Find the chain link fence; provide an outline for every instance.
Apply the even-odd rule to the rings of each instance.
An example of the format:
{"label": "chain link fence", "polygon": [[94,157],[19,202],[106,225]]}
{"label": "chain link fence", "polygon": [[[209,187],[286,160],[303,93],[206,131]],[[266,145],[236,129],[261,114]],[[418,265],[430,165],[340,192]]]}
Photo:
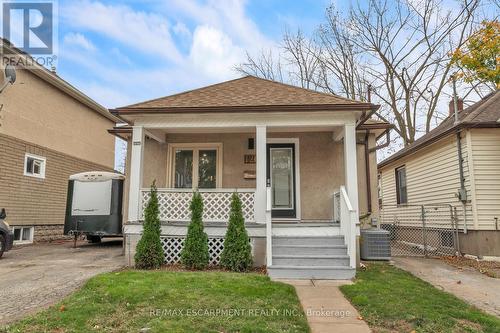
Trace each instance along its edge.
{"label": "chain link fence", "polygon": [[450,205],[444,205],[435,204],[431,205],[423,205],[383,206],[380,212],[380,227],[390,232],[391,246],[391,252],[392,256],[433,256],[454,255],[460,252],[460,247],[458,233],[458,222],[456,209]]}

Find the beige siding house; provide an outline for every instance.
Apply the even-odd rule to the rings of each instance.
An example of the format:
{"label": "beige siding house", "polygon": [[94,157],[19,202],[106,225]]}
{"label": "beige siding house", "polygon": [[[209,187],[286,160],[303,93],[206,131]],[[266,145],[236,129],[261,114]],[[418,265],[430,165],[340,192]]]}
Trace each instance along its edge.
{"label": "beige siding house", "polygon": [[[453,113],[436,128],[407,147],[380,163],[378,167],[380,180],[380,193],[383,211],[404,210],[409,205],[450,205],[457,208],[460,248],[463,253],[484,256],[500,256],[500,176],[500,92],[496,91],[474,105],[459,112],[459,121],[455,122]],[[405,174],[406,186],[398,185],[398,174]],[[437,221],[430,219],[428,223],[437,225]],[[398,196],[398,192],[406,192],[406,195]],[[460,149],[461,165],[459,159],[459,145]],[[460,192],[466,193],[460,197]]]}
{"label": "beige siding house", "polygon": [[[115,138],[106,131],[119,120],[105,108],[89,98],[69,84],[56,74],[41,67],[17,67],[17,81],[12,86],[8,86],[0,95],[0,207],[6,209],[9,223],[14,229],[16,242],[20,243],[58,238],[62,237],[69,175],[81,172],[96,170],[112,171],[114,167],[114,150]],[[4,40],[2,47],[15,54],[22,54]],[[0,67],[3,82],[3,63]]]}
{"label": "beige siding house", "polygon": [[253,250],[255,265],[266,265],[273,276],[345,278],[353,275],[356,262],[360,215],[366,220],[377,216],[378,209],[376,189],[376,139],[392,126],[368,119],[377,106],[253,77],[242,78],[113,110],[111,111],[129,124],[109,131],[128,140],[126,203],[128,216],[124,229],[126,236],[126,254],[131,265],[142,229],[143,211],[148,199],[148,188],[154,180],[158,186],[162,225],[162,238],[167,262],[177,263],[189,220],[188,205],[194,190],[200,191],[204,200],[204,221],[209,238],[211,262],[216,263],[222,247],[228,216],[230,195],[235,192],[239,193]]}

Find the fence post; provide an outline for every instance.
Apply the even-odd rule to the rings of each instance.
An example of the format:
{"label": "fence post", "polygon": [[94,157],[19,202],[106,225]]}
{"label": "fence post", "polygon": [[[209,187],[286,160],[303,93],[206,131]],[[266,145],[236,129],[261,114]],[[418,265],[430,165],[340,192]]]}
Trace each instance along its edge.
{"label": "fence post", "polygon": [[456,251],[459,257],[461,255],[460,248],[459,232],[458,225],[458,220],[457,207],[453,207],[453,219],[455,226],[456,244]]}
{"label": "fence post", "polygon": [[423,204],[421,207],[421,212],[422,228],[422,232],[424,251],[424,256],[427,257],[428,257],[427,250],[426,228],[425,213],[425,208]]}

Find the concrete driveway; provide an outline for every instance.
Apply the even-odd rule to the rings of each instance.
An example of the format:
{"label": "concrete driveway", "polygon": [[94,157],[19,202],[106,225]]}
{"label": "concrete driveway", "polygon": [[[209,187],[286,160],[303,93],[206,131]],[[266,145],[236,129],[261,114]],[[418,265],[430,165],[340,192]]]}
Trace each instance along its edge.
{"label": "concrete driveway", "polygon": [[5,253],[0,262],[0,326],[16,320],[52,305],[81,286],[85,281],[97,274],[118,269],[126,265],[122,251],[122,239],[108,239],[99,244],[90,244],[83,242],[78,242],[78,248],[72,249],[73,242],[65,242],[46,244],[39,244],[21,247]]}
{"label": "concrete driveway", "polygon": [[449,265],[438,259],[412,258],[393,258],[394,264],[399,267],[428,282],[440,289],[450,293],[479,308],[486,312],[500,317],[500,279],[492,278],[478,272],[471,268],[466,268],[460,269]]}

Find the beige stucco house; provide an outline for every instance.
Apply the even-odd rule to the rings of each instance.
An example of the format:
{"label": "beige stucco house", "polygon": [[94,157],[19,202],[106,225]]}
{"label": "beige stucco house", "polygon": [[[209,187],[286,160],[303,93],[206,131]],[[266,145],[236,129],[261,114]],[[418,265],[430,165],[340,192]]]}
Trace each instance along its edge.
{"label": "beige stucco house", "polygon": [[127,218],[124,228],[127,257],[130,265],[142,230],[143,211],[148,199],[148,187],[156,180],[161,210],[162,237],[167,263],[177,262],[189,221],[189,203],[194,189],[200,191],[204,200],[204,222],[209,241],[212,264],[218,261],[228,220],[229,200],[232,193],[238,192],[243,202],[243,209],[256,265],[267,265],[272,276],[344,278],[353,277],[356,262],[360,215],[365,221],[377,215],[378,207],[376,188],[376,139],[392,126],[368,120],[378,106],[254,77],[249,76],[186,92],[111,110],[130,126],[113,128],[110,132],[128,141],[126,198]]}
{"label": "beige stucco house", "polygon": [[[115,138],[106,131],[118,121],[108,110],[91,99],[65,81],[55,73],[39,66],[21,67],[17,66],[17,80],[0,94],[0,208],[5,208],[8,216],[7,220],[14,230],[15,242],[29,242],[62,237],[69,175],[81,172],[97,170],[112,171],[114,167],[114,152]],[[23,58],[27,56],[12,46],[6,40],[2,40],[2,49],[9,52],[9,57],[18,56]],[[4,81],[4,60],[0,65],[0,81]]]}
{"label": "beige stucco house", "polygon": [[[464,110],[460,106],[464,104],[459,101],[458,121],[455,120],[453,103],[450,103],[450,115],[437,127],[411,144],[378,164],[382,210],[394,215],[414,205],[450,205],[455,208],[459,233],[458,241],[461,252],[481,256],[500,256],[500,174],[500,90]],[[439,225],[432,217],[426,221],[427,225]]]}

